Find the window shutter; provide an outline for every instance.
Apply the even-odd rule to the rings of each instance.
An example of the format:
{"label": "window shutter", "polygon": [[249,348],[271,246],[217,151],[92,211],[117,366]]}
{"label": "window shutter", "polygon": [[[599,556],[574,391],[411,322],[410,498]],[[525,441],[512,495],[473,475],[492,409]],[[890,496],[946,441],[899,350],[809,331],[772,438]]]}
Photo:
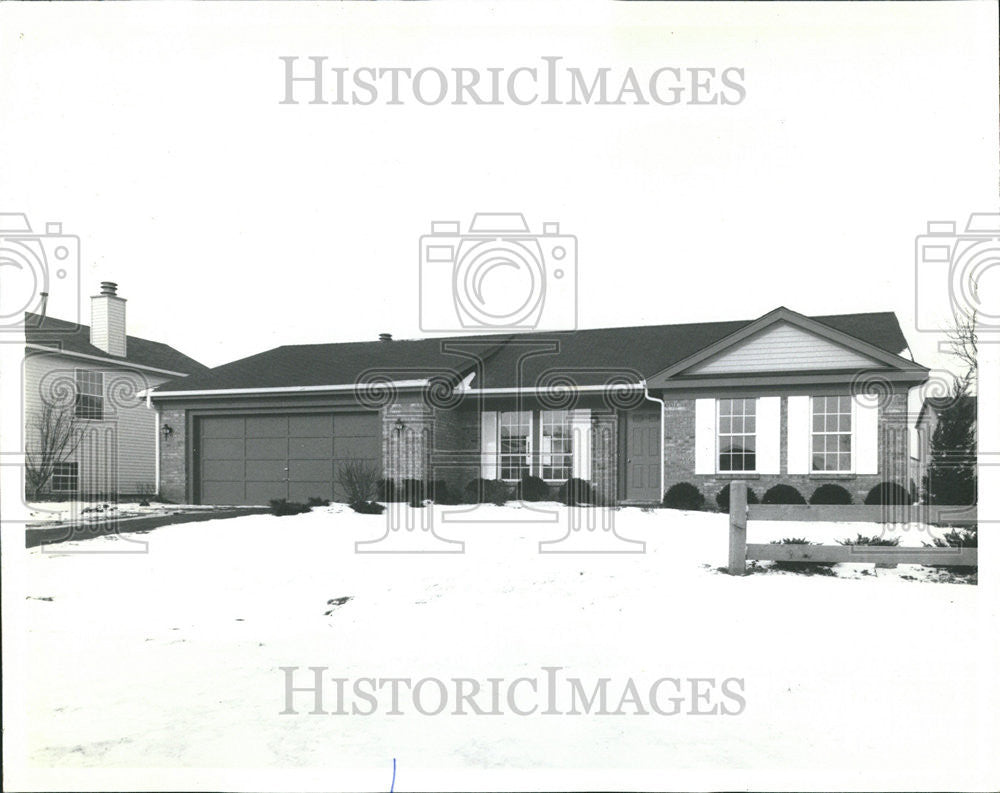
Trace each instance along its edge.
{"label": "window shutter", "polygon": [[787,412],[787,474],[810,474],[811,438],[811,398],[807,396],[789,396]]}
{"label": "window shutter", "polygon": [[715,474],[717,465],[716,454],[716,400],[712,398],[695,399],[695,474]]}
{"label": "window shutter", "polygon": [[756,464],[757,472],[761,474],[780,474],[780,415],[781,397],[763,397],[756,400]]}
{"label": "window shutter", "polygon": [[879,438],[878,415],[878,398],[873,396],[858,395],[854,396],[854,427],[853,431],[854,465],[854,473],[874,475],[878,474],[878,442]]}
{"label": "window shutter", "polygon": [[497,419],[498,415],[496,411],[483,411],[481,415],[481,476],[485,479],[492,480],[498,478]]}
{"label": "window shutter", "polygon": [[578,478],[588,480],[591,476],[591,411],[587,409],[576,409],[571,412],[570,422],[573,441],[573,475]]}

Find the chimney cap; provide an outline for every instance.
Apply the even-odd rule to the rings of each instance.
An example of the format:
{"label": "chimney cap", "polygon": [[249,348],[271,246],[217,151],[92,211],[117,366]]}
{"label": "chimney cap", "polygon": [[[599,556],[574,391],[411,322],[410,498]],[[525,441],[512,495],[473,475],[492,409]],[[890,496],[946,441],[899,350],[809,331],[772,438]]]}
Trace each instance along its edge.
{"label": "chimney cap", "polygon": [[379,333],[379,341],[384,342],[391,342],[393,339],[391,333],[385,332]]}
{"label": "chimney cap", "polygon": [[108,281],[101,281],[101,295],[117,296],[117,288],[118,284],[116,282]]}

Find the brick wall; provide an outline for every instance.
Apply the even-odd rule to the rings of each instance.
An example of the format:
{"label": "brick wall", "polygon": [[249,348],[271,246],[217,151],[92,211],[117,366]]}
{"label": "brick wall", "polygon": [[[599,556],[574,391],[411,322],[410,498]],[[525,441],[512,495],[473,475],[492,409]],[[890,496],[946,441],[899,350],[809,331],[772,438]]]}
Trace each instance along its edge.
{"label": "brick wall", "polygon": [[[396,402],[382,409],[382,435],[383,477],[397,482],[403,479],[424,479],[429,469],[429,456],[433,441],[434,417],[432,409],[422,402]],[[402,422],[402,426],[397,424],[397,420]]]}
{"label": "brick wall", "polygon": [[591,482],[599,499],[604,503],[614,503],[618,498],[618,414],[611,410],[593,410],[591,418]]}
{"label": "brick wall", "polygon": [[186,410],[180,409],[160,408],[160,423],[169,425],[173,431],[169,437],[160,439],[160,471],[159,496],[168,501],[178,503],[186,503],[188,499],[186,485],[186,453],[187,449],[186,426]]}
{"label": "brick wall", "polygon": [[760,498],[767,489],[777,484],[791,484],[808,500],[817,487],[826,483],[838,484],[850,492],[855,503],[862,503],[871,488],[883,481],[895,481],[907,488],[909,480],[908,465],[908,434],[906,428],[907,407],[905,393],[893,393],[879,407],[879,475],[847,475],[787,474],[787,398],[782,398],[781,410],[780,475],[749,475],[743,476],[699,475],[694,474],[695,438],[695,399],[665,399],[664,430],[664,490],[679,482],[691,482],[701,489],[709,504],[714,504],[717,493],[734,478],[744,478]]}

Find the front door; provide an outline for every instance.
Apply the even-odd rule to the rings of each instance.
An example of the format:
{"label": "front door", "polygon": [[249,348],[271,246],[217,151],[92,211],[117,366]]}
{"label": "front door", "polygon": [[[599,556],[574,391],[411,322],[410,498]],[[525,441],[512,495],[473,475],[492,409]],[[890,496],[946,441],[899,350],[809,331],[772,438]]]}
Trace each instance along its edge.
{"label": "front door", "polygon": [[662,499],[661,486],[661,473],[660,416],[657,410],[635,410],[624,413],[625,460],[624,473],[624,500],[629,501],[649,503],[657,503]]}

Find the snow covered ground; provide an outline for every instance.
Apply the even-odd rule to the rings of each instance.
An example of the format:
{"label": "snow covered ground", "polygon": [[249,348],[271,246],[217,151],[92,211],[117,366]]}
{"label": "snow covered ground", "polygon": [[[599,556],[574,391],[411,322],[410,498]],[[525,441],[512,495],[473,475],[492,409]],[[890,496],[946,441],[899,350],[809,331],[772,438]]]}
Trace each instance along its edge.
{"label": "snow covered ground", "polygon": [[137,502],[80,501],[53,501],[49,502],[30,502],[28,506],[28,527],[48,526],[67,523],[95,523],[114,518],[120,519],[136,517],[148,517],[194,511],[204,512],[221,508],[213,506],[165,504],[160,502],[148,502],[144,504]]}
{"label": "snow covered ground", "polygon": [[[480,507],[474,516],[499,522],[440,526],[441,535],[465,541],[464,554],[357,554],[354,542],[381,537],[386,516],[357,515],[340,504],[290,518],[267,515],[168,526],[143,536],[148,554],[73,552],[120,548],[124,539],[102,538],[29,550],[26,653],[29,761],[35,767],[125,769],[122,786],[137,789],[167,784],[140,768],[388,768],[398,761],[397,791],[413,769],[593,768],[672,769],[676,772],[807,770],[819,780],[904,780],[960,779],[984,764],[980,693],[983,669],[968,647],[981,605],[978,586],[932,581],[937,575],[916,565],[876,571],[869,565],[839,565],[835,577],[776,572],[737,578],[717,572],[727,561],[726,515],[626,508],[614,513],[619,534],[646,542],[645,554],[539,554],[537,541],[561,537],[564,528],[512,520],[529,514],[515,507]],[[503,678],[502,693],[520,676],[545,682],[543,667],[559,667],[558,715],[540,713],[515,715],[501,692],[502,715],[455,715],[454,677],[481,682],[479,704],[490,710],[489,678]],[[387,688],[377,692],[377,712],[367,716],[349,712],[367,701],[351,692],[357,678],[435,678],[445,681],[449,706],[439,715],[421,715],[407,688],[400,696],[401,715],[392,715]],[[872,533],[871,525],[750,524],[751,543],[798,535],[821,541]],[[311,667],[324,667],[324,710],[338,710],[334,678],[346,678],[346,714],[311,715],[312,693],[292,694],[296,715],[284,714],[286,674],[290,666],[295,686],[311,685]],[[568,714],[568,677],[579,678],[588,691],[607,678],[609,714]],[[660,696],[661,710],[678,697],[673,716],[650,711],[651,685],[660,678],[676,678]],[[642,703],[619,707],[631,679]],[[535,703],[528,683],[514,700],[525,710]],[[423,692],[423,709],[433,709],[439,697],[433,684]],[[903,532],[903,544],[920,546],[925,531]],[[726,679],[745,702],[720,692]],[[325,789],[340,787],[335,777],[326,777]],[[549,505],[564,521],[568,508]]]}

